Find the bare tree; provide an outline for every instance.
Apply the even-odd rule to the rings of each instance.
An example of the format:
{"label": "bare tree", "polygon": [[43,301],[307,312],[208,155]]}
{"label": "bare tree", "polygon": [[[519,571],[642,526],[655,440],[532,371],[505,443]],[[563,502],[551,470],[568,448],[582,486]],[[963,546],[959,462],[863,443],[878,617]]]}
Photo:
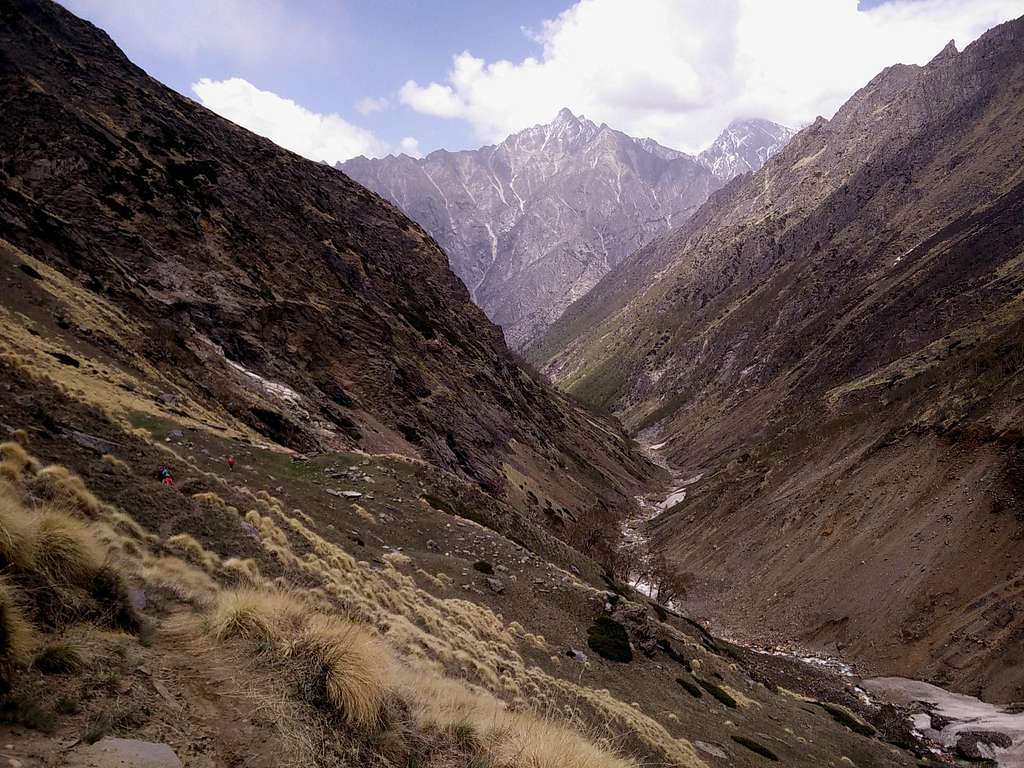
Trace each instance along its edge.
{"label": "bare tree", "polygon": [[651,597],[664,605],[685,597],[694,580],[693,573],[683,573],[669,563],[663,553],[658,553],[650,558],[650,564],[647,577],[652,589]]}

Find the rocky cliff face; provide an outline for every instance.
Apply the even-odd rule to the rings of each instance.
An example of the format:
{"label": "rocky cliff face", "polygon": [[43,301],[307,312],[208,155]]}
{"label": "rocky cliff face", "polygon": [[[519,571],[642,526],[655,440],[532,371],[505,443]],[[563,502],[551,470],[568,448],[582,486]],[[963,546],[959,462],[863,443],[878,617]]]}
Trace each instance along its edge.
{"label": "rocky cliff face", "polygon": [[[513,361],[498,330],[474,304],[433,239],[397,209],[331,168],[301,159],[213,114],[161,85],[128,61],[105,34],[53,4],[3,0],[0,33],[0,146],[0,246],[11,271],[40,279],[53,296],[49,305],[21,304],[11,284],[0,302],[6,353],[46,359],[44,340],[104,355],[105,363],[79,367],[82,388],[114,379],[121,369],[155,382],[150,392],[129,384],[104,392],[113,410],[123,396],[181,401],[181,417],[204,413],[223,430],[243,426],[286,446],[303,450],[360,448],[419,456],[502,496],[510,489],[509,474],[559,507],[610,509],[629,504],[634,484],[649,471],[612,426],[584,412],[530,376]],[[74,353],[52,353],[72,365]]]}
{"label": "rocky cliff face", "polygon": [[767,160],[783,148],[794,135],[794,131],[786,127],[766,120],[734,120],[709,148],[701,152],[697,157],[698,161],[707,168],[718,178],[726,182],[739,175],[759,170]]}
{"label": "rocky cliff face", "polygon": [[619,414],[686,477],[704,473],[685,501],[656,520],[657,537],[680,568],[696,575],[692,604],[764,642],[804,626],[804,642],[858,658],[890,671],[926,676],[1004,701],[1024,697],[1024,677],[1018,662],[1024,619],[1023,567],[1024,355],[1024,20],[996,27],[960,54],[951,44],[926,66],[891,66],[866,85],[830,120],[818,119],[756,173],[738,178],[721,190],[680,230],[645,247],[569,310],[530,352],[570,391]]}
{"label": "rocky cliff face", "polygon": [[535,126],[511,136],[498,145],[456,153],[439,151],[419,160],[404,156],[372,160],[360,157],[339,165],[344,172],[396,204],[436,239],[448,255],[453,269],[465,282],[474,301],[498,324],[513,347],[522,347],[555,320],[570,303],[583,295],[620,261],[646,242],[682,224],[724,181],[759,165],[785,142],[789,130],[766,121],[735,123],[699,159],[662,146],[649,139],[636,139],[563,109],[551,124]]}

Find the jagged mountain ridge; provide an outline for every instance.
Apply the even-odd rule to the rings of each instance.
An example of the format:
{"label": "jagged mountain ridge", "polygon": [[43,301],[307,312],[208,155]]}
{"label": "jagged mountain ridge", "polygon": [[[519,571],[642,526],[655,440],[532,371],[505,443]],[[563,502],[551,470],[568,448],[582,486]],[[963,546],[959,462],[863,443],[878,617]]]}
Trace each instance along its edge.
{"label": "jagged mountain ridge", "polygon": [[741,174],[759,170],[767,160],[783,148],[796,132],[786,127],[763,119],[734,120],[716,139],[711,146],[697,155],[697,160],[724,183]]}
{"label": "jagged mountain ridge", "polygon": [[586,293],[606,272],[647,241],[682,224],[711,192],[733,176],[756,166],[786,141],[790,130],[766,121],[738,121],[698,158],[670,149],[650,139],[637,139],[563,109],[550,124],[538,125],[512,135],[496,146],[461,152],[438,151],[418,160],[404,155],[373,160],[361,157],[337,165],[348,175],[395,203],[433,235],[448,255],[453,269],[465,282],[473,298],[503,330],[512,347],[522,347],[553,322],[570,303]]}
{"label": "jagged mountain ridge", "polygon": [[[632,503],[630,486],[649,470],[629,450],[614,426],[593,417],[530,377],[513,361],[498,330],[473,303],[434,240],[393,206],[329,167],[303,159],[230,123],[150,78],[127,59],[105,34],[54,5],[4,0],[0,53],[0,95],[5,106],[0,141],[5,149],[0,174],[0,237],[5,259],[27,271],[79,286],[84,297],[73,305],[56,301],[44,325],[60,344],[100,347],[127,369],[159,371],[181,412],[201,409],[225,429],[243,425],[285,446],[303,450],[353,448],[415,455],[469,479],[498,496],[509,492],[508,470],[533,478],[559,506],[611,509]],[[128,318],[104,329],[96,318],[53,326],[54,320],[94,307]],[[13,335],[30,328],[13,304],[0,307]]]}
{"label": "jagged mountain ridge", "polygon": [[683,504],[655,521],[655,537],[677,564],[698,579],[691,604],[748,638],[767,643],[801,628],[803,642],[889,672],[924,677],[1002,702],[1024,696],[1020,658],[1024,492],[1019,479],[1024,446],[1024,306],[1024,155],[1024,19],[993,29],[959,54],[952,42],[925,67],[893,65],[861,89],[830,120],[818,119],[758,171],[720,189],[685,226],[645,247],[572,307],[527,354],[576,395],[616,412],[686,478],[703,473]]}

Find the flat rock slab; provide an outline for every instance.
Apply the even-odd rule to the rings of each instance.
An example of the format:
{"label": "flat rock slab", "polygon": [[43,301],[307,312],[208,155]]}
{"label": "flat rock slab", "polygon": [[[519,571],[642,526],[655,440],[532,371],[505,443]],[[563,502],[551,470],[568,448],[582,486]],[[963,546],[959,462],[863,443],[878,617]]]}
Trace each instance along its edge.
{"label": "flat rock slab", "polygon": [[131,739],[113,738],[107,737],[91,745],[79,747],[68,754],[65,768],[182,768],[182,764],[172,749],[166,744],[146,742]]}

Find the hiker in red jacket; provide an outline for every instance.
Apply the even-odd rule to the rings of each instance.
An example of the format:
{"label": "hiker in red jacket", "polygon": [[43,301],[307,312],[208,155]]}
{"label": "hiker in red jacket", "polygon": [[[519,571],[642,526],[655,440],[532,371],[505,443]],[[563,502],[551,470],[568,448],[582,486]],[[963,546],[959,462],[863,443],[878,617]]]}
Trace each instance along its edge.
{"label": "hiker in red jacket", "polygon": [[229,455],[227,459],[227,463],[229,467],[229,469],[233,471],[235,466],[236,462],[234,455]]}
{"label": "hiker in red jacket", "polygon": [[172,487],[174,486],[174,482],[171,469],[165,465],[159,465],[157,472],[157,478],[165,485]]}

